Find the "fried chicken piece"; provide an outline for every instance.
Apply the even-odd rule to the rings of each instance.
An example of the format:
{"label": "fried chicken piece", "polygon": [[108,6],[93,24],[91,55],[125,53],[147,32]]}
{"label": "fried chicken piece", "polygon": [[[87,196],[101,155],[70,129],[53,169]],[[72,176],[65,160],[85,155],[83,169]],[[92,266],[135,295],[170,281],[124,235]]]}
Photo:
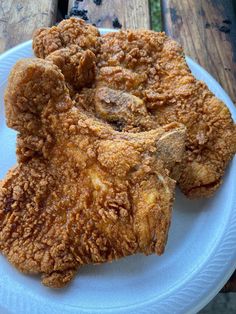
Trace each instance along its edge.
{"label": "fried chicken piece", "polygon": [[185,127],[176,122],[151,131],[137,133],[117,132],[110,125],[100,121],[84,111],[71,100],[64,76],[57,66],[50,61],[37,59],[28,59],[17,62],[10,75],[5,97],[7,124],[19,132],[17,143],[18,165],[8,173],[0,188],[0,249],[10,262],[22,272],[30,274],[41,274],[43,284],[56,288],[64,286],[73,278],[81,265],[91,263],[102,263],[140,252],[146,254],[156,253],[163,254],[170,222],[175,183],[169,176],[169,172],[181,161],[185,145]]}
{"label": "fried chicken piece", "polygon": [[99,88],[96,88],[95,97],[94,96],[95,111],[98,117],[101,118],[110,123],[119,130],[131,132],[137,132],[154,129],[158,126],[157,125],[155,119],[149,114],[143,100],[129,93],[124,92],[119,90],[114,90],[107,87],[103,87]]}
{"label": "fried chicken piece", "polygon": [[50,60],[60,68],[65,78],[66,82],[70,84],[69,87],[70,91],[72,88],[76,89],[80,89],[83,87],[90,87],[95,79],[96,58],[93,52],[89,49],[85,50],[81,49],[78,45],[71,45],[70,48],[63,48],[52,53],[45,59]]}
{"label": "fried chicken piece", "polygon": [[[174,41],[164,34],[146,30],[128,30],[110,33],[99,38],[100,44],[100,49],[96,51],[97,65],[97,70],[93,93],[88,90],[82,91],[76,96],[87,110],[94,111],[97,116],[110,123],[116,129],[135,132],[147,130],[161,126],[175,121],[184,124],[187,128],[187,141],[186,154],[182,164],[175,170],[176,176],[179,171],[179,178],[178,183],[182,191],[189,197],[200,197],[211,196],[221,184],[225,168],[236,152],[236,128],[228,108],[212,94],[204,83],[195,79],[191,73],[184,58],[182,48]],[[125,95],[122,101],[119,95]],[[64,24],[71,22],[65,20]],[[132,105],[134,110],[129,110]],[[140,105],[139,110],[135,108]]]}
{"label": "fried chicken piece", "polygon": [[155,119],[158,125],[162,125],[176,121],[184,124],[187,128],[187,143],[185,159],[179,170],[181,174],[178,182],[183,192],[189,197],[210,196],[220,185],[224,171],[229,161],[236,152],[236,128],[228,108],[212,94],[204,83],[196,80],[189,70],[184,58],[182,49],[178,44],[163,33],[157,33],[150,31],[121,31],[103,36],[101,46],[99,68],[97,79],[97,85],[125,91],[142,99],[149,111]]}
{"label": "fried chicken piece", "polygon": [[93,52],[98,51],[100,42],[99,40],[100,34],[97,28],[91,25],[85,23],[82,19],[72,18],[67,20],[64,20],[57,25],[50,28],[41,28],[36,31],[33,37],[33,46],[34,52],[37,57],[44,58],[51,53],[59,49],[68,47],[71,45],[75,44],[85,50],[89,49]]}

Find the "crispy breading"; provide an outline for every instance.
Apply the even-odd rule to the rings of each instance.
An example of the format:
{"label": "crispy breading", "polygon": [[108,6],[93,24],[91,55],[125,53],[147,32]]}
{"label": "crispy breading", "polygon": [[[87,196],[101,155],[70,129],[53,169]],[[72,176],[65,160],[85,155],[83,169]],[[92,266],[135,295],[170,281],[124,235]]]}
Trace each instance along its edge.
{"label": "crispy breading", "polygon": [[[229,109],[209,91],[208,87],[203,82],[197,81],[191,73],[184,58],[182,49],[178,44],[163,33],[158,33],[150,31],[131,31],[127,30],[108,34],[102,37],[100,54],[100,58],[97,85],[111,88],[124,90],[142,99],[147,109],[155,119],[158,126],[175,121],[182,123],[187,127],[187,133],[186,154],[183,162],[179,169],[181,174],[178,183],[183,192],[189,197],[210,196],[221,183],[225,168],[236,151],[236,127],[232,119]],[[128,70],[130,74],[126,75]]]}
{"label": "crispy breading", "polygon": [[96,58],[94,54],[91,50],[82,50],[79,46],[75,45],[71,45],[70,48],[63,48],[52,53],[45,60],[50,60],[60,68],[68,85],[69,82],[69,90],[71,91],[72,87],[78,89],[83,87],[87,87],[91,86],[95,79],[96,62]]}
{"label": "crispy breading", "polygon": [[99,39],[100,34],[97,28],[91,25],[87,24],[81,19],[72,18],[67,20],[64,20],[57,25],[50,28],[41,28],[36,31],[33,38],[33,47],[36,57],[44,58],[51,53],[59,49],[67,47],[73,44],[79,45],[82,49],[89,49],[94,52],[98,51],[100,42]]}
{"label": "crispy breading", "polygon": [[[92,111],[100,118],[110,123],[115,129],[136,132],[147,130],[176,121],[184,124],[187,128],[187,136],[186,155],[179,169],[175,169],[176,174],[179,178],[178,183],[182,191],[189,197],[198,197],[211,196],[220,185],[226,167],[236,151],[236,128],[229,111],[225,104],[215,97],[204,83],[195,79],[187,66],[182,49],[176,42],[164,34],[146,30],[128,30],[110,33],[97,38],[99,49],[95,52],[97,60],[97,71],[93,91],[89,89],[78,90],[75,97],[86,110]],[[73,24],[76,29],[81,26],[72,20],[62,22],[69,25]],[[65,45],[69,47],[71,43],[70,39]],[[47,34],[43,38],[47,43]]]}
{"label": "crispy breading", "polygon": [[24,273],[40,273],[44,284],[50,287],[62,287],[72,279],[81,265],[89,263],[102,263],[140,252],[146,254],[156,253],[162,255],[166,243],[171,216],[171,211],[174,195],[175,181],[169,177],[169,173],[182,160],[185,144],[185,127],[177,122],[146,132],[135,133],[117,132],[110,125],[99,120],[79,107],[70,97],[64,76],[59,68],[50,61],[38,59],[27,59],[18,62],[11,72],[5,97],[7,124],[19,132],[17,144],[18,165],[8,173],[0,189],[0,249],[12,264]]}

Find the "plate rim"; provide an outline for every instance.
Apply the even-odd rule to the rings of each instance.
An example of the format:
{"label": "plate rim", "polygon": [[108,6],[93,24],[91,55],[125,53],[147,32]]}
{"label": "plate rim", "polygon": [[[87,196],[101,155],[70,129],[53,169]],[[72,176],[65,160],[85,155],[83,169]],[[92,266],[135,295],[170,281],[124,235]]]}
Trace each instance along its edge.
{"label": "plate rim", "polygon": [[[218,279],[215,286],[207,296],[201,299],[201,301],[193,308],[187,312],[181,311],[177,313],[196,313],[206,305],[220,290],[224,284],[230,277],[236,267],[236,250],[232,250],[232,241],[235,241],[236,246],[236,193],[230,193],[231,198],[232,208],[230,212],[231,222],[230,228],[224,233],[224,237],[222,243],[216,247],[215,251],[218,251],[221,247],[221,256],[217,257],[221,259],[231,254],[231,258],[230,260],[232,265],[224,275],[220,281]],[[156,298],[129,306],[98,309],[97,310],[91,309],[77,308],[81,313],[86,312],[91,312],[96,313],[102,310],[107,313],[113,311],[111,312],[129,311],[136,310],[140,313],[147,313],[160,311],[160,303],[156,304],[155,299]],[[230,111],[234,118],[236,115],[236,107],[228,95],[217,81],[203,68],[193,60],[186,56],[186,61],[190,67],[196,68],[206,76],[212,84],[216,85],[217,87],[227,100],[227,102],[232,104]],[[173,300],[173,296],[167,296],[167,298],[162,306],[165,313],[174,313],[179,304],[183,304],[189,297],[188,287],[187,291],[183,291],[174,296],[175,300]],[[8,50],[0,55],[0,64],[5,61],[6,58],[11,58],[14,53],[25,48],[32,46],[32,40],[29,40],[18,45]],[[208,264],[204,270],[206,272],[209,267],[209,260],[215,258],[215,252],[209,257]],[[212,283],[216,282],[214,275],[211,274],[209,278],[205,273],[205,277],[207,277],[208,283],[209,284],[211,276],[213,278]],[[74,306],[65,305],[65,309],[72,309]],[[103,32],[108,32],[114,30],[99,29]],[[231,185],[231,192],[235,189]],[[198,282],[198,288],[202,282]],[[191,280],[190,286],[193,285]],[[1,301],[1,305],[5,305]],[[222,253],[226,251],[228,253]],[[197,281],[200,281],[199,277]],[[190,288],[194,290],[194,287]],[[201,274],[201,269],[199,274]],[[210,264],[211,265],[213,261]]]}

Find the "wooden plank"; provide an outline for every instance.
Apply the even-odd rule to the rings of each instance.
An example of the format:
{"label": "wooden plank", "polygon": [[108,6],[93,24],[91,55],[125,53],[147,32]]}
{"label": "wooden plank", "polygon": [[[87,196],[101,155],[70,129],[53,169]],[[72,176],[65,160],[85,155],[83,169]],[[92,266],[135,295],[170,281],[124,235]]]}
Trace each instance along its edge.
{"label": "wooden plank", "polygon": [[[149,0],[115,0],[117,1],[109,0],[104,1],[82,0],[84,1],[69,0],[69,4],[68,15],[71,11],[71,7],[77,8],[77,10],[81,10],[82,17],[88,18],[87,22],[94,24],[98,27],[109,28],[114,28],[113,23],[118,18],[118,22],[122,25],[122,28],[143,28],[150,29],[150,23]],[[100,3],[102,4],[95,4],[95,2]]]}
{"label": "wooden plank", "polygon": [[184,0],[162,0],[162,6],[164,29],[166,33],[178,41],[184,48],[187,55],[194,59],[214,77],[223,87],[227,91],[234,103],[236,103],[236,18],[232,0],[212,0],[206,1]]}
{"label": "wooden plank", "polygon": [[39,1],[25,0],[13,1],[15,0],[0,0],[0,53],[18,44],[31,38],[34,31],[36,29],[43,26],[50,26],[55,22],[57,9],[57,0],[43,0]]}
{"label": "wooden plank", "polygon": [[230,279],[226,284],[221,291],[222,292],[236,292],[236,270],[233,275],[232,275]]}

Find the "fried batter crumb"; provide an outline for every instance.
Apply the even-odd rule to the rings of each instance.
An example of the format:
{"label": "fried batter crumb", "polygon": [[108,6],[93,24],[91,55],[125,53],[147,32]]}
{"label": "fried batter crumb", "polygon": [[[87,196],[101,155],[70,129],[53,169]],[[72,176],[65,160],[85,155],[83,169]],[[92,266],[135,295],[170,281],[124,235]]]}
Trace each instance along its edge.
{"label": "fried batter crumb", "polygon": [[[17,143],[18,165],[8,173],[0,188],[0,249],[13,265],[26,274],[41,274],[43,284],[55,288],[62,287],[73,279],[81,265],[91,263],[102,263],[140,252],[146,254],[156,253],[162,255],[166,243],[174,194],[175,181],[169,177],[169,173],[182,160],[185,144],[185,126],[175,123],[148,132],[132,133],[115,131],[109,124],[101,121],[81,108],[71,99],[67,85],[70,80],[70,85],[84,83],[88,76],[83,72],[75,78],[75,73],[68,74],[67,60],[71,60],[74,55],[63,49],[61,57],[55,51],[48,60],[36,59],[27,59],[18,62],[11,72],[5,97],[7,124],[19,132]],[[73,48],[78,56],[77,60],[79,69],[81,60],[86,52]],[[170,160],[166,159],[166,150],[172,145]]]}
{"label": "fried batter crumb", "polygon": [[[99,48],[95,51],[97,68],[94,82],[92,88],[81,90],[74,96],[87,111],[94,112],[97,117],[106,121],[116,129],[120,131],[139,132],[156,128],[172,122],[178,122],[184,124],[187,128],[186,154],[182,163],[175,172],[181,190],[189,197],[204,197],[211,196],[221,184],[225,168],[236,152],[236,127],[232,119],[230,112],[223,102],[215,97],[204,83],[196,80],[190,71],[184,58],[183,51],[179,44],[162,33],[146,30],[123,30],[96,37]],[[53,27],[42,36],[35,35],[34,43],[39,36],[45,42],[52,37]],[[84,30],[79,24],[73,24],[74,32],[79,33],[78,29]],[[63,27],[72,25],[73,21],[65,21]],[[71,45],[71,39],[64,43],[67,48]],[[140,110],[136,110],[138,103],[143,105],[139,105]],[[46,45],[46,50],[51,45]]]}

